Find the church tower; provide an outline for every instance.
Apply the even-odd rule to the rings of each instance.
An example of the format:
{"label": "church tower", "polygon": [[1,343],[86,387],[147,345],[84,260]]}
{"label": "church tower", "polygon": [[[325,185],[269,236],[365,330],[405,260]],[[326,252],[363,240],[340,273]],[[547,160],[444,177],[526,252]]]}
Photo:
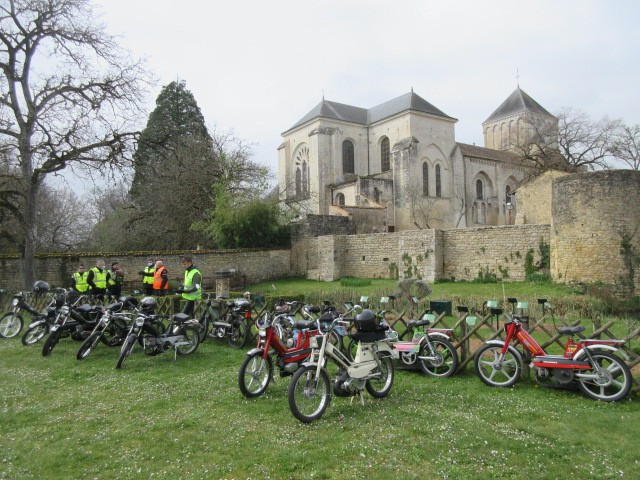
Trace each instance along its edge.
{"label": "church tower", "polygon": [[512,150],[515,146],[533,141],[537,142],[541,140],[549,146],[555,142],[557,146],[557,136],[558,120],[518,86],[512,94],[482,123],[485,147],[497,150]]}

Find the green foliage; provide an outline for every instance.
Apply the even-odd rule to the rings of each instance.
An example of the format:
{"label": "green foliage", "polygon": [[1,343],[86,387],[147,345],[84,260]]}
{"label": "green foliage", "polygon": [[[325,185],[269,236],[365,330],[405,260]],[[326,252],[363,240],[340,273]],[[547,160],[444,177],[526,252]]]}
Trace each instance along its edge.
{"label": "green foliage", "polygon": [[500,265],[497,266],[498,270],[502,276],[502,279],[508,279],[509,277],[509,272],[508,267],[503,267]]}
{"label": "green foliage", "polygon": [[209,235],[218,247],[223,248],[287,247],[290,243],[290,225],[286,220],[278,204],[258,199],[250,200],[245,203],[231,201],[229,196],[225,194],[219,194],[216,198],[216,208],[209,213],[211,218],[209,222],[201,222],[193,226],[194,230],[202,231]]}
{"label": "green foliage", "polygon": [[479,269],[477,277],[472,281],[475,283],[497,283],[498,281],[497,275],[493,272],[490,271],[488,267],[483,268]]}
{"label": "green foliage", "polygon": [[525,276],[527,277],[532,274],[536,272],[536,268],[534,264],[534,253],[533,249],[529,249],[525,256]]}
{"label": "green foliage", "polygon": [[389,270],[390,276],[391,278],[395,278],[397,279],[399,275],[399,271],[398,266],[395,262],[391,262],[390,264],[389,262]]}

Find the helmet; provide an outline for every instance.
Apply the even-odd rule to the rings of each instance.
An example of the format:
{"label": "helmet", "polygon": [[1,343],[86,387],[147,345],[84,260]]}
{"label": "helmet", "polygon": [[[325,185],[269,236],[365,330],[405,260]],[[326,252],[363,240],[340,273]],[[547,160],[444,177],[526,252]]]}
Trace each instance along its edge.
{"label": "helmet", "polygon": [[148,313],[154,312],[157,306],[157,300],[153,297],[144,297],[140,302],[140,307],[143,312]]}
{"label": "helmet", "polygon": [[44,281],[39,280],[34,283],[33,289],[36,294],[42,294],[48,292],[50,287],[48,283]]}
{"label": "helmet", "polygon": [[355,320],[355,326],[357,331],[362,332],[372,332],[376,331],[379,323],[374,312],[368,309],[364,309],[360,314],[356,315]]}

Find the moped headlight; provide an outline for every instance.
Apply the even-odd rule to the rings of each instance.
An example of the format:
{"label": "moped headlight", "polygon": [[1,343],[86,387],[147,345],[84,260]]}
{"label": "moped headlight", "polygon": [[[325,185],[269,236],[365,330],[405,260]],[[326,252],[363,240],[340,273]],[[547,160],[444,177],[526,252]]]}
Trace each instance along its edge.
{"label": "moped headlight", "polygon": [[11,305],[13,306],[17,306],[18,304],[18,299],[16,298],[15,297],[12,301]]}
{"label": "moped headlight", "polygon": [[266,337],[266,329],[260,328],[258,332],[260,337]]}
{"label": "moped headlight", "polygon": [[142,317],[138,317],[137,319],[136,317],[135,324],[136,326],[141,327],[144,323],[144,318]]}

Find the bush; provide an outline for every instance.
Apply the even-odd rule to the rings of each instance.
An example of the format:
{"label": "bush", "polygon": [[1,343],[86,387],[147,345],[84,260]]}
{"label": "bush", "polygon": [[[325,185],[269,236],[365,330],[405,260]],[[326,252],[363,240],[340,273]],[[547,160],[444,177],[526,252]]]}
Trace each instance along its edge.
{"label": "bush", "polygon": [[370,286],[371,284],[371,279],[366,279],[354,277],[343,277],[339,280],[342,287],[357,287]]}

